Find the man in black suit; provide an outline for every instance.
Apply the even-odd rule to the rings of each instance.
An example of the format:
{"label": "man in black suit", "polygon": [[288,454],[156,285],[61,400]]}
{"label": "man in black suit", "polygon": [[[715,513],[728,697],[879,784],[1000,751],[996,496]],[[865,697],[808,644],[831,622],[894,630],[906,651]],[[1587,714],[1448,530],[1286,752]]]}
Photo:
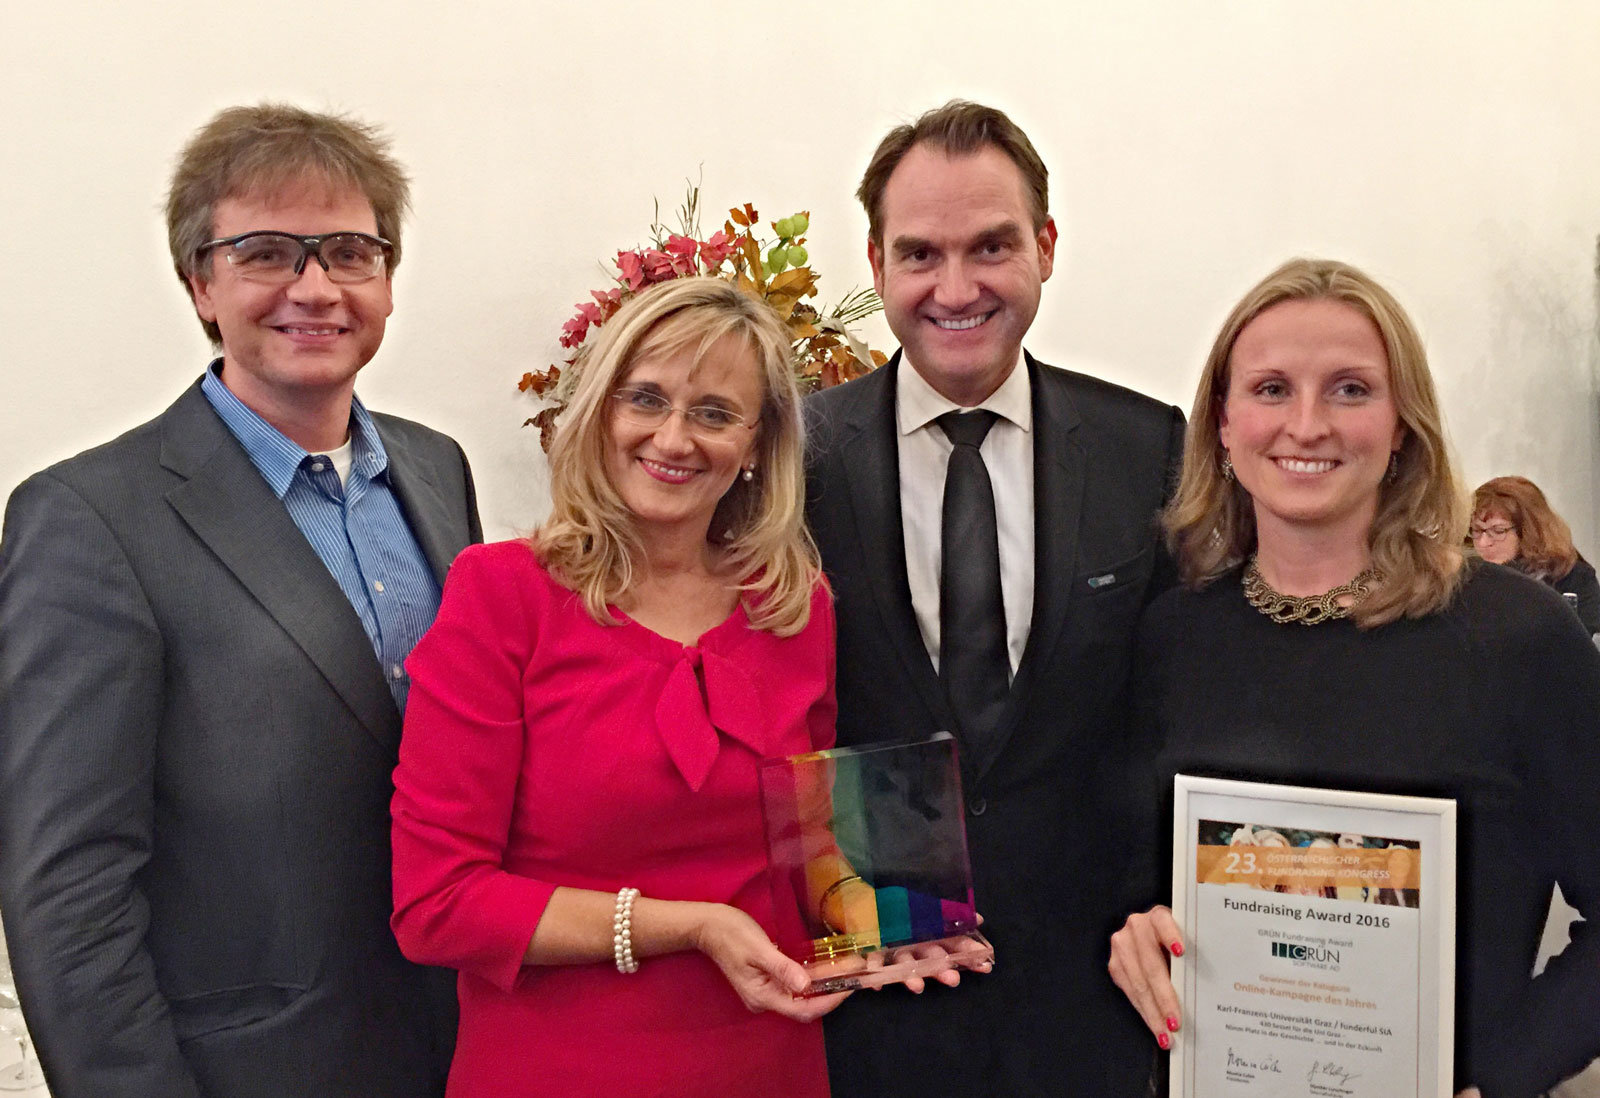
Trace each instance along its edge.
{"label": "man in black suit", "polygon": [[469,469],[457,444],[420,424],[368,412],[353,393],[356,374],[377,351],[389,311],[408,182],[376,131],[348,119],[270,105],[222,111],[183,150],[168,198],[172,260],[221,356],[161,417],[28,479],[10,496],[0,548],[0,908],[25,1013],[55,1098],[438,1098],[454,1044],[455,1007],[452,975],[406,963],[390,933],[389,805],[406,687],[403,659],[432,618],[449,561],[480,534]]}
{"label": "man in black suit", "polygon": [[839,744],[848,745],[952,731],[959,742],[977,901],[996,951],[995,971],[914,997],[901,988],[856,995],[827,1021],[829,1062],[835,1094],[1140,1094],[1154,1049],[1107,976],[1108,937],[1125,915],[1127,863],[1116,812],[1130,655],[1139,611],[1173,576],[1155,521],[1181,455],[1184,422],[1179,410],[1103,381],[1046,366],[1021,349],[1055,259],[1056,226],[1048,213],[1046,170],[1026,136],[999,110],[957,100],[893,131],[879,145],[858,192],[869,216],[869,260],[901,351],[880,371],[809,399],[808,512],[837,601]]}

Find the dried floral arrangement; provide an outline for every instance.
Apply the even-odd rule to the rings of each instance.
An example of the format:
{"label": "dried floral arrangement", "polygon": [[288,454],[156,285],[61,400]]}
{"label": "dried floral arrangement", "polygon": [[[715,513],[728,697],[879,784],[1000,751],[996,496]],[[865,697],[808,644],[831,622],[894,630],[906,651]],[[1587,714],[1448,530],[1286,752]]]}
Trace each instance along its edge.
{"label": "dried floral arrangement", "polygon": [[543,447],[548,450],[557,419],[566,406],[582,368],[586,341],[590,331],[603,325],[627,300],[653,284],[693,275],[725,278],[770,306],[787,325],[793,342],[795,376],[805,392],[857,378],[887,361],[883,353],[866,347],[850,327],[883,308],[874,290],[853,290],[827,311],[807,302],[818,295],[818,274],[811,268],[805,243],[811,224],[808,210],[769,223],[773,237],[758,240],[760,215],[750,203],[731,209],[723,227],[706,237],[699,227],[699,186],[691,185],[678,212],[679,230],[674,232],[661,223],[659,202],[650,229],[651,244],[617,252],[610,287],[592,292],[562,327],[559,344],[572,352],[563,364],[525,373],[517,387],[544,402],[540,411],[524,422],[539,428]]}

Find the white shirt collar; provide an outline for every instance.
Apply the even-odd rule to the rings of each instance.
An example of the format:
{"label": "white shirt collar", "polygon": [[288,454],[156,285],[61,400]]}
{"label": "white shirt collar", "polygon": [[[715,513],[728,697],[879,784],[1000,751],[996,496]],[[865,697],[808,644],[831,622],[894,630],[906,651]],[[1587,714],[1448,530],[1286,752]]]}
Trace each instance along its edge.
{"label": "white shirt collar", "polygon": [[[897,423],[900,434],[906,435],[927,426],[940,415],[962,407],[937,392],[917,371],[903,352],[897,374]],[[1025,356],[1019,348],[1017,363],[1004,382],[977,407],[992,411],[1027,432],[1031,430],[1031,393]]]}

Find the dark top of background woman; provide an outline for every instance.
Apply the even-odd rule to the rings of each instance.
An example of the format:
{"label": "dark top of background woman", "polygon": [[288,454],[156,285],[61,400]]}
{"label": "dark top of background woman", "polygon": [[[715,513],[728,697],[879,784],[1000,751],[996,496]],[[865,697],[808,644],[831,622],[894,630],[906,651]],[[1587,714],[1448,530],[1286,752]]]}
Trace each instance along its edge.
{"label": "dark top of background woman", "polygon": [[1573,567],[1567,574],[1557,579],[1546,581],[1564,595],[1571,593],[1577,597],[1575,609],[1580,619],[1591,635],[1600,634],[1600,583],[1595,568],[1580,555]]}

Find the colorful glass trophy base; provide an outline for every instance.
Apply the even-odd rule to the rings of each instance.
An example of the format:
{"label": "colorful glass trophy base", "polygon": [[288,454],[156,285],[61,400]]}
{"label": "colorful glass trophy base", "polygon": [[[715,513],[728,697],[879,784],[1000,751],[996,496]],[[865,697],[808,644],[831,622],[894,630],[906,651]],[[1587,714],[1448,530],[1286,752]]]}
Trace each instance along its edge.
{"label": "colorful glass trophy base", "polygon": [[958,968],[987,972],[995,960],[992,946],[979,932],[968,861],[960,778],[953,737],[943,732],[926,741],[830,750],[763,762],[760,779],[779,946],[813,975],[805,996],[876,987]]}
{"label": "colorful glass trophy base", "polygon": [[981,973],[991,971],[994,960],[993,946],[976,929],[966,933],[922,942],[908,946],[863,949],[856,943],[832,955],[826,953],[802,963],[813,980],[800,997],[809,997],[851,990],[876,988],[918,977],[930,978],[950,969],[972,970]]}

